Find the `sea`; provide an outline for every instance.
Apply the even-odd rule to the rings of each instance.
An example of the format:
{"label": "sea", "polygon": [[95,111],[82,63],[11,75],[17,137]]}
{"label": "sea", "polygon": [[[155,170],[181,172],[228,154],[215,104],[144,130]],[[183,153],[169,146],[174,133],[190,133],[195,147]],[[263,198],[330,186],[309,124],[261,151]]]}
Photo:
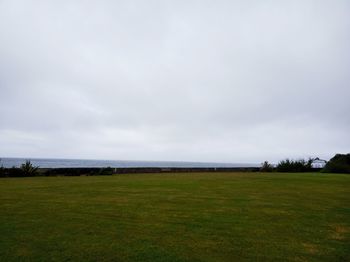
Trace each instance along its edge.
{"label": "sea", "polygon": [[4,157],[0,159],[0,166],[7,168],[14,167],[12,166],[18,167],[27,160],[30,160],[32,164],[41,168],[58,168],[91,167],[111,167],[115,168],[140,167],[154,167],[169,168],[173,167],[177,168],[216,167],[224,167],[228,168],[231,167],[259,167],[261,164],[247,163],[226,163],[204,162],[193,162],[171,161],[146,161],[124,160],[103,160],[81,159],[61,159],[39,158],[12,158]]}

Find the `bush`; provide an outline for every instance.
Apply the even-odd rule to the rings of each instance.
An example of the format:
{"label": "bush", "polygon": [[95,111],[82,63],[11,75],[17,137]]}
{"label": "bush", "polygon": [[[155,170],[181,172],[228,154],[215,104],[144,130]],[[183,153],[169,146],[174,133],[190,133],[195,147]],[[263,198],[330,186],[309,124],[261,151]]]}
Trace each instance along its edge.
{"label": "bush", "polygon": [[37,173],[39,167],[37,166],[33,166],[33,164],[29,161],[31,160],[26,160],[26,162],[25,163],[21,165],[20,169],[23,173],[24,176],[35,176]]}
{"label": "bush", "polygon": [[307,172],[312,170],[312,159],[310,159],[307,161],[303,160],[305,159],[295,160],[286,159],[279,162],[276,168],[278,172]]}
{"label": "bush", "polygon": [[110,167],[105,167],[107,168],[101,168],[98,174],[99,175],[113,175],[113,173],[114,169]]}
{"label": "bush", "polygon": [[24,176],[23,172],[20,168],[13,166],[13,167],[6,169],[5,168],[4,176],[9,177],[22,177]]}
{"label": "bush", "polygon": [[1,163],[0,168],[0,177],[4,177],[5,175],[5,169],[2,164],[1,162],[1,158],[0,161],[0,165]]}
{"label": "bush", "polygon": [[326,165],[322,171],[324,172],[335,173],[350,173],[350,154],[336,154],[335,156],[328,161]]}
{"label": "bush", "polygon": [[264,163],[262,163],[262,165],[260,169],[261,172],[269,172],[273,171],[273,167],[268,161],[264,161]]}

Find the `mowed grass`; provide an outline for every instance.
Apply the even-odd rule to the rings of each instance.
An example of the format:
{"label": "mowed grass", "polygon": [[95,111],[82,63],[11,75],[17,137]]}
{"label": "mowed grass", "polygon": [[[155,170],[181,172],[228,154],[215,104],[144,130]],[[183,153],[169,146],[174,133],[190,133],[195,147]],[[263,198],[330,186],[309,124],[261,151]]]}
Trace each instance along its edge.
{"label": "mowed grass", "polygon": [[12,178],[0,179],[0,261],[223,261],[350,261],[350,176],[337,174],[219,173],[188,173],[186,174],[156,174],[122,175],[96,177],[56,177]]}

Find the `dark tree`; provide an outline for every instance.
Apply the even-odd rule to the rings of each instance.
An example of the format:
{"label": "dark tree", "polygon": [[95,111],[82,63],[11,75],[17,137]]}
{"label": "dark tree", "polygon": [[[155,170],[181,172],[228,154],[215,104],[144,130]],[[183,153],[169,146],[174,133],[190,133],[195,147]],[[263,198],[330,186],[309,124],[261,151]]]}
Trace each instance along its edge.
{"label": "dark tree", "polygon": [[346,154],[337,154],[332,158],[328,161],[326,165],[322,171],[324,172],[337,173],[350,173],[350,153]]}

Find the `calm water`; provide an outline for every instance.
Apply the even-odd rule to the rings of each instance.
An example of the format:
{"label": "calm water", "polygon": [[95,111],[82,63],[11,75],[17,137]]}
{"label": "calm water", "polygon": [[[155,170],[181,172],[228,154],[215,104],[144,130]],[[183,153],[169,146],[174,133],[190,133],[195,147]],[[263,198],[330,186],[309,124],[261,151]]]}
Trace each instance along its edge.
{"label": "calm water", "polygon": [[[261,166],[258,164],[234,163],[216,163],[194,162],[186,162],[164,161],[136,161],[114,160],[93,160],[71,159],[51,159],[27,158],[29,160],[35,165],[44,168],[52,168],[75,167],[115,167],[113,168],[122,167],[256,167]],[[0,166],[9,167],[15,166],[18,167],[25,162],[26,158],[5,158],[1,158]]]}

